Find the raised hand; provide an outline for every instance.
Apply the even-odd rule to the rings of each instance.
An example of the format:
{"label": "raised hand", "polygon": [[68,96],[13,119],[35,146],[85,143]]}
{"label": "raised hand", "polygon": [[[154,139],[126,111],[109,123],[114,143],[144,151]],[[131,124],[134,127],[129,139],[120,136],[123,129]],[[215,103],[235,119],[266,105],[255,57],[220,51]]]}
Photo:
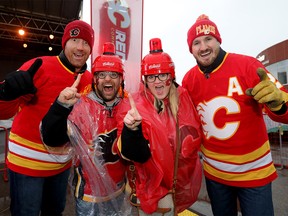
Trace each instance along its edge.
{"label": "raised hand", "polygon": [[36,73],[41,66],[42,64],[42,59],[39,58],[38,57],[27,71],[20,70],[9,73],[5,79],[1,84],[0,82],[0,99],[5,100],[13,100],[23,95],[30,94],[35,94],[37,90],[33,82],[33,78]]}
{"label": "raised hand", "polygon": [[60,103],[68,107],[70,107],[74,105],[79,99],[81,96],[80,92],[79,94],[77,88],[80,82],[82,74],[78,74],[77,78],[71,87],[67,87],[63,90],[60,93],[57,99]]}
{"label": "raised hand", "polygon": [[276,85],[271,81],[270,80],[266,72],[263,68],[258,68],[257,71],[258,76],[260,77],[260,81],[254,88],[250,88],[246,90],[246,95],[252,96],[257,102],[263,104],[265,103],[271,111],[277,111],[281,109],[282,105],[288,101],[288,96],[286,92],[282,91],[276,87]]}
{"label": "raised hand", "polygon": [[136,105],[134,101],[132,96],[129,94],[128,96],[131,108],[127,113],[125,117],[124,118],[124,123],[129,129],[133,130],[137,130],[138,128],[138,127],[142,121],[142,118],[138,111],[136,107]]}

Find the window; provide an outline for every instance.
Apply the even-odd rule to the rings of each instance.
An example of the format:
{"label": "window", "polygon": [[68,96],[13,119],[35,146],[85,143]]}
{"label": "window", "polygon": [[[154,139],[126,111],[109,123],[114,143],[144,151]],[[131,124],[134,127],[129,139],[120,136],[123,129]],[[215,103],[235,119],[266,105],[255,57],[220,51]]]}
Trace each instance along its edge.
{"label": "window", "polygon": [[287,84],[287,76],[286,72],[278,72],[278,78],[279,82],[283,85],[283,84]]}

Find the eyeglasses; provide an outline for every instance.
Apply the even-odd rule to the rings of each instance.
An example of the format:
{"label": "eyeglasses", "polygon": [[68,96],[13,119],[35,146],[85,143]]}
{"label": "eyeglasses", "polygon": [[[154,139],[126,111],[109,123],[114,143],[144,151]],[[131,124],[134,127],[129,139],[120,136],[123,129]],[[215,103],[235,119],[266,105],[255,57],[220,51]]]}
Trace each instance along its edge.
{"label": "eyeglasses", "polygon": [[151,83],[155,82],[156,78],[157,78],[161,81],[166,81],[168,78],[169,73],[168,75],[168,73],[164,73],[162,74],[154,75],[150,75],[146,76],[146,78],[147,82]]}
{"label": "eyeglasses", "polygon": [[101,79],[105,79],[108,74],[111,79],[115,79],[119,77],[119,74],[116,72],[104,71],[106,72],[100,72],[96,74],[97,78]]}

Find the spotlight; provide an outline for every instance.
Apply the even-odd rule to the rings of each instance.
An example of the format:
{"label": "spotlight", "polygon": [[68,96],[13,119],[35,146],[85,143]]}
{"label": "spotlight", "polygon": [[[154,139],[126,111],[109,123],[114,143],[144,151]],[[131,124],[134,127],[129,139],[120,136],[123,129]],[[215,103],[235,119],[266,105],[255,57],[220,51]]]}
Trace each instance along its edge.
{"label": "spotlight", "polygon": [[49,37],[52,41],[54,39],[54,35],[51,33],[49,36]]}
{"label": "spotlight", "polygon": [[29,46],[25,43],[23,43],[23,47],[26,48]]}
{"label": "spotlight", "polygon": [[25,33],[26,32],[22,29],[19,29],[18,31],[19,35],[23,36]]}
{"label": "spotlight", "polygon": [[50,45],[48,49],[50,51],[52,51],[53,49]]}

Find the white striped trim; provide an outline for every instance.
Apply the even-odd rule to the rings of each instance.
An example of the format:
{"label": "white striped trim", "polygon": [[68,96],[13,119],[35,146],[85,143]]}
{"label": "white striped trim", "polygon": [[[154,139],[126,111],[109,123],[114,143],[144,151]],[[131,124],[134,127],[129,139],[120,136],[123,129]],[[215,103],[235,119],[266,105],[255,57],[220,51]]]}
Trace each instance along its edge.
{"label": "white striped trim", "polygon": [[72,155],[60,155],[45,153],[30,149],[19,145],[13,142],[9,141],[8,143],[9,151],[16,154],[27,157],[28,158],[35,159],[41,161],[49,162],[64,163],[68,162],[71,159]]}
{"label": "white striped trim", "polygon": [[252,170],[250,169],[255,169],[260,168],[269,164],[273,161],[272,160],[271,152],[263,157],[258,159],[258,160],[243,164],[232,164],[221,162],[205,157],[204,153],[203,156],[203,160],[205,161],[212,166],[220,170],[222,170],[226,172],[246,172]]}

